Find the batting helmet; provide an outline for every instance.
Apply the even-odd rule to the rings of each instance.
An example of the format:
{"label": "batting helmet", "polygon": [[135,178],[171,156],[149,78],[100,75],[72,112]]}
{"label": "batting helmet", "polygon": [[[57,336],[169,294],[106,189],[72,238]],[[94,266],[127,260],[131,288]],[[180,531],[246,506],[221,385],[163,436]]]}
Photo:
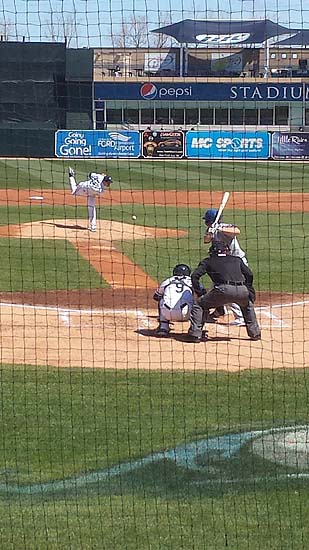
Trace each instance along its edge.
{"label": "batting helmet", "polygon": [[[215,220],[218,213],[218,210],[216,209],[208,209],[202,218],[203,219],[205,220],[205,224],[207,225],[211,225]],[[221,220],[221,216],[220,218],[219,222]]]}
{"label": "batting helmet", "polygon": [[173,275],[176,276],[190,276],[191,274],[191,270],[189,266],[185,264],[178,264],[174,267],[173,271]]}

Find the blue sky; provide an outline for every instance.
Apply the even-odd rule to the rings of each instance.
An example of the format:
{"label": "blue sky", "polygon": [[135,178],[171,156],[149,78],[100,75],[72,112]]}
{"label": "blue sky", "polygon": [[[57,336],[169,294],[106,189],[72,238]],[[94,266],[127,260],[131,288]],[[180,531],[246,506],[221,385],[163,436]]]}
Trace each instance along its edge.
{"label": "blue sky", "polygon": [[48,31],[48,22],[51,18],[51,12],[59,19],[73,18],[76,28],[76,38],[70,45],[74,47],[90,46],[95,47],[112,46],[112,36],[116,34],[122,21],[128,21],[134,12],[137,16],[146,16],[150,29],[160,26],[168,15],[173,23],[186,18],[199,19],[212,19],[218,17],[222,19],[258,19],[266,17],[276,22],[292,27],[309,28],[309,0],[157,0],[0,0],[0,23],[9,23],[11,39],[21,40],[24,35],[27,40],[36,40],[43,41],[47,39]]}

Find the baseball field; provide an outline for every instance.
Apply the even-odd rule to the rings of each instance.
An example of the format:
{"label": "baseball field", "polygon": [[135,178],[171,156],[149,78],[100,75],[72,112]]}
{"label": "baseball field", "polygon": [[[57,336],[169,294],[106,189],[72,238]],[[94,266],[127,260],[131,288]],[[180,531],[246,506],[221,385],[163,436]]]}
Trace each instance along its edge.
{"label": "baseball field", "polygon": [[[221,162],[22,159],[0,159],[0,239],[1,255],[0,300],[1,360],[0,549],[50,549],[185,550],[304,549],[308,547],[309,433],[308,407],[309,321],[308,235],[309,231],[309,164],[298,162]],[[157,311],[152,295],[158,283],[168,276],[179,261],[195,268],[208,251],[203,242],[203,214],[208,207],[218,207],[224,191],[231,192],[223,219],[241,227],[240,241],[252,269],[257,293],[256,312],[262,331],[262,341],[248,341],[245,328],[230,325],[231,317],[207,326],[210,340],[196,345],[184,341],[189,324],[174,324],[170,339],[156,339]],[[71,196],[67,174],[69,164],[75,168],[78,182],[91,171],[108,172],[114,181],[98,202],[98,232],[88,232],[85,198]]]}

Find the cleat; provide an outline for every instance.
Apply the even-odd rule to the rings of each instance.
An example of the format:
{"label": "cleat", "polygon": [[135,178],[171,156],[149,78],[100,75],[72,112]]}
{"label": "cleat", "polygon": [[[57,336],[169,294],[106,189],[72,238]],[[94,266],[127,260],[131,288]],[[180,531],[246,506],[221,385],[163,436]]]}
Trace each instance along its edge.
{"label": "cleat", "polygon": [[202,336],[196,336],[192,334],[188,333],[187,335],[186,342],[193,343],[199,343],[203,341],[203,340]]}
{"label": "cleat", "polygon": [[253,341],[257,341],[261,340],[261,335],[256,335],[256,336],[249,338]]}
{"label": "cleat", "polygon": [[74,169],[69,166],[69,171],[68,169],[69,175],[69,177],[75,177],[75,173]]}
{"label": "cleat", "polygon": [[166,329],[160,328],[160,327],[155,330],[155,335],[159,337],[169,337],[169,331]]}
{"label": "cleat", "polygon": [[92,225],[89,225],[88,230],[92,232],[96,232],[96,226]]}

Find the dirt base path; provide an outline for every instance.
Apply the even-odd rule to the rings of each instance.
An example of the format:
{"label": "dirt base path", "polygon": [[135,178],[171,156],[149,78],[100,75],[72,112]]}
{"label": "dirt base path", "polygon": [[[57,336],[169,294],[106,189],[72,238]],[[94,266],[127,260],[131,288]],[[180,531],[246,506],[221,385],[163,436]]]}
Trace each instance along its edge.
{"label": "dirt base path", "polygon": [[[247,337],[245,328],[232,327],[228,316],[221,324],[207,325],[210,341],[200,344],[187,344],[184,337],[189,324],[175,324],[171,338],[162,340],[155,337],[153,332],[157,324],[157,311],[152,295],[157,283],[117,250],[116,242],[125,239],[165,238],[185,235],[185,232],[139,226],[135,224],[100,220],[98,233],[87,232],[85,220],[46,220],[29,224],[0,227],[0,237],[68,239],[77,249],[110,284],[111,288],[106,290],[64,291],[0,294],[0,320],[1,362],[40,365],[51,365],[59,367],[118,368],[125,369],[133,368],[171,370],[222,369],[232,371],[251,368],[292,368],[309,366],[309,345],[305,336],[309,328],[309,297],[304,295],[265,293],[258,295],[256,306],[263,337],[261,342],[251,342]],[[105,194],[102,203],[113,204],[135,203],[204,208],[212,204],[219,204],[222,194],[217,192],[174,192],[113,191]],[[309,210],[309,196],[300,194],[231,193],[229,208],[296,212]],[[72,197],[68,192],[45,190],[9,190],[0,193],[0,204],[39,205],[43,200],[45,204],[84,204],[84,199]],[[40,195],[44,199],[30,199]]]}
{"label": "dirt base path", "polygon": [[[205,209],[209,206],[221,204],[222,192],[218,191],[179,191],[173,190],[169,191],[117,190],[110,189],[98,200],[105,204],[143,204],[163,206],[193,207]],[[232,209],[243,209],[265,211],[309,212],[309,193],[241,192],[231,192],[228,205]],[[45,189],[35,190],[9,190],[0,190],[0,205],[6,204],[25,205],[34,204],[36,200],[29,197],[43,197],[44,204],[54,205],[67,204],[65,205],[85,204],[85,197],[74,197],[67,191]],[[40,204],[41,200],[36,202]]]}

